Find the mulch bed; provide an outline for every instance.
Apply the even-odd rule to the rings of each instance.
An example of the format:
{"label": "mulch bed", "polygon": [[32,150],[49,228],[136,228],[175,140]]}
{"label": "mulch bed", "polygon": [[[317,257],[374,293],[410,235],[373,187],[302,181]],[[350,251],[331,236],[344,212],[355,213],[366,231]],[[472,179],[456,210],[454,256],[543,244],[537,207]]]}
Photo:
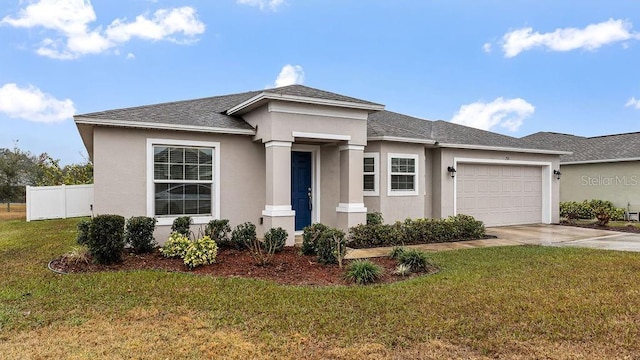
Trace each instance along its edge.
{"label": "mulch bed", "polygon": [[602,230],[616,231],[621,232],[636,233],[640,233],[640,228],[632,225],[628,226],[622,226],[624,227],[618,226],[615,227],[611,226],[601,226],[596,223],[581,223],[571,224],[564,222],[560,225],[587,228]]}
{"label": "mulch bed", "polygon": [[[342,269],[335,265],[325,265],[318,263],[316,257],[301,255],[298,248],[292,247],[287,247],[282,252],[275,254],[270,265],[258,266],[248,251],[240,251],[232,249],[219,249],[215,264],[197,267],[193,270],[188,270],[181,259],[168,259],[163,257],[157,249],[153,253],[145,254],[135,254],[131,252],[125,252],[122,263],[110,265],[102,265],[90,263],[71,264],[61,258],[53,260],[49,265],[53,270],[64,273],[84,273],[108,271],[159,270],[173,272],[182,272],[200,275],[251,278],[273,281],[280,284],[293,285],[318,285],[322,286],[339,285],[351,285],[352,283],[344,279],[345,267],[350,261],[346,259]],[[378,283],[392,283],[423,275],[438,272],[437,268],[431,267],[426,271],[419,273],[414,273],[405,277],[392,274],[397,264],[395,260],[387,257],[369,259],[384,268],[384,273]]]}

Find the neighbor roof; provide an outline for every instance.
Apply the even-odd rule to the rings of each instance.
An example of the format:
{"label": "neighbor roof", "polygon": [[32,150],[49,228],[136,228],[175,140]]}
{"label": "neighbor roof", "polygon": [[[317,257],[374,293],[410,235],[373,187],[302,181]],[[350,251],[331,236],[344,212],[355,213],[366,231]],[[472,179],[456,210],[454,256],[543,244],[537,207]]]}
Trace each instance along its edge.
{"label": "neighbor roof", "polygon": [[521,138],[526,143],[538,145],[544,144],[551,148],[573,152],[573,154],[561,155],[561,163],[583,163],[640,160],[640,132],[635,132],[592,137],[584,137],[572,135],[549,132],[540,132]]}

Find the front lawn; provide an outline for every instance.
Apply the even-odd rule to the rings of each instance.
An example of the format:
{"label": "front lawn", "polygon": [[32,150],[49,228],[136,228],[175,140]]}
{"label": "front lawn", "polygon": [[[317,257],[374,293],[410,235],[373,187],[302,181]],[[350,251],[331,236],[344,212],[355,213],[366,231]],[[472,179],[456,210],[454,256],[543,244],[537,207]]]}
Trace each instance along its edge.
{"label": "front lawn", "polygon": [[70,250],[74,245],[76,219],[28,222],[20,220],[0,221],[0,262],[4,271],[0,279],[0,352],[3,358],[305,358],[567,358],[636,358],[640,350],[640,254],[582,249],[526,246],[449,251],[432,254],[432,259],[442,270],[437,274],[390,285],[338,287],[297,287],[250,279],[222,278],[155,271],[58,275],[46,269],[47,262]]}

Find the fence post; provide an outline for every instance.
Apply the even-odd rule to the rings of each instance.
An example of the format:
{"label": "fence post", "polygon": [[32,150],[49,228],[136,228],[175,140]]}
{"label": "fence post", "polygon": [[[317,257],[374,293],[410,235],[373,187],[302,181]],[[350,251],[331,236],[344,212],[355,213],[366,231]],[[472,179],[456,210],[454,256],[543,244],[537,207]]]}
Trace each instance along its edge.
{"label": "fence post", "polygon": [[31,196],[31,186],[27,185],[26,188],[26,221],[29,222],[31,221],[31,212],[30,214],[31,206],[30,202]]}
{"label": "fence post", "polygon": [[66,185],[62,183],[63,204],[63,219],[66,219],[67,217],[67,192]]}

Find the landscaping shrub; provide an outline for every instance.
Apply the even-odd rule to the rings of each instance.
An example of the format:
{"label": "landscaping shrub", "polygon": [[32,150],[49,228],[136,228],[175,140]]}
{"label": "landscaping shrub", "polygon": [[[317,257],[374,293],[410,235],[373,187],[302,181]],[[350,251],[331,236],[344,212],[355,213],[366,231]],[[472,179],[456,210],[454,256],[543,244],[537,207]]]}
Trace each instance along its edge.
{"label": "landscaping shrub", "polygon": [[407,276],[411,274],[412,272],[411,268],[409,265],[405,264],[398,264],[393,272],[394,274],[402,276]]}
{"label": "landscaping shrub", "polygon": [[187,247],[183,257],[184,264],[191,269],[192,269],[198,266],[213,264],[217,255],[218,248],[216,243],[210,236],[205,236],[190,243]]}
{"label": "landscaping shrub", "polygon": [[457,214],[459,215],[447,218],[453,222],[453,226],[456,230],[456,239],[479,239],[484,238],[486,234],[486,230],[483,222],[475,219],[473,216],[461,214]]}
{"label": "landscaping shrub", "polygon": [[68,264],[73,264],[77,265],[82,263],[87,264],[90,258],[89,256],[90,254],[89,249],[85,246],[81,246],[77,247],[74,247],[71,251],[67,253],[62,256],[62,261]]}
{"label": "landscaping shrub", "polygon": [[372,212],[366,214],[366,224],[371,225],[378,225],[383,223],[383,217],[381,212]]}
{"label": "landscaping shrub", "polygon": [[182,217],[177,217],[173,222],[171,228],[172,232],[177,232],[185,236],[189,237],[190,235],[190,226],[192,223],[192,218],[189,216],[180,216]]}
{"label": "landscaping shrub", "polygon": [[91,219],[84,219],[86,220],[81,220],[77,225],[77,236],[76,240],[77,244],[82,245],[84,246],[89,244],[90,238],[90,233],[92,221]]}
{"label": "landscaping shrub", "polygon": [[272,228],[267,231],[264,235],[264,241],[263,246],[265,251],[271,252],[273,248],[273,252],[278,252],[282,251],[285,245],[288,235],[287,231],[280,227]]}
{"label": "landscaping shrub", "polygon": [[237,225],[235,229],[232,231],[231,238],[231,245],[237,249],[241,249],[250,247],[257,239],[256,230],[256,226],[250,222],[245,222],[245,223]]}
{"label": "landscaping shrub", "polygon": [[204,234],[210,237],[216,242],[219,247],[231,247],[231,234],[232,230],[229,224],[229,220],[225,219],[216,219],[210,221],[205,228]]}
{"label": "landscaping shrub", "polygon": [[132,247],[135,253],[147,253],[152,251],[157,245],[153,235],[157,219],[149,217],[140,216],[138,217],[132,217],[126,221],[125,236],[126,243]]}
{"label": "landscaping shrub", "polygon": [[380,266],[368,260],[359,259],[352,262],[348,265],[345,276],[347,280],[353,281],[358,284],[369,284],[375,282],[380,279],[383,273],[383,268]]}
{"label": "landscaping shrub", "polygon": [[365,224],[360,224],[350,228],[349,231],[349,245],[353,247],[365,247],[388,246],[403,245],[403,237],[400,233],[401,229],[401,223],[397,223],[392,225],[388,224],[377,224],[373,225]]}
{"label": "landscaping shrub", "polygon": [[392,259],[398,260],[402,254],[406,251],[406,248],[397,246],[393,248],[389,255]]}
{"label": "landscaping shrub", "polygon": [[344,232],[338,229],[330,228],[322,232],[318,240],[316,248],[317,252],[318,261],[323,264],[333,264],[338,263],[340,266],[346,252],[346,241]]}
{"label": "landscaping shrub", "polygon": [[90,235],[88,245],[91,254],[96,262],[102,264],[109,264],[121,261],[121,258],[125,243],[124,240],[124,232],[125,218],[119,215],[98,215],[93,218],[90,231]]}
{"label": "landscaping shrub", "polygon": [[608,210],[603,207],[600,207],[596,209],[595,208],[594,213],[596,218],[599,226],[606,226],[609,222],[611,217]]}
{"label": "landscaping shrub", "polygon": [[427,254],[425,252],[415,249],[409,249],[401,253],[398,259],[400,265],[405,265],[409,267],[413,271],[426,270],[429,265],[430,265]]}
{"label": "landscaping shrub", "polygon": [[316,249],[318,240],[321,235],[325,230],[329,229],[326,225],[319,223],[315,223],[308,226],[303,229],[303,240],[301,250],[302,254],[307,255],[316,255],[317,251]]}
{"label": "landscaping shrub", "polygon": [[186,253],[187,249],[191,243],[188,237],[178,232],[173,231],[164,246],[160,248],[160,252],[166,257],[170,258],[175,257],[179,257],[183,258]]}
{"label": "landscaping shrub", "polygon": [[619,221],[624,220],[625,210],[621,208],[616,208],[611,201],[594,199],[590,200],[585,200],[581,202],[571,201],[560,203],[560,217],[567,219],[569,223],[573,223],[575,219],[593,219],[597,217],[598,213],[602,214],[602,208],[608,215],[610,220],[615,221]]}

